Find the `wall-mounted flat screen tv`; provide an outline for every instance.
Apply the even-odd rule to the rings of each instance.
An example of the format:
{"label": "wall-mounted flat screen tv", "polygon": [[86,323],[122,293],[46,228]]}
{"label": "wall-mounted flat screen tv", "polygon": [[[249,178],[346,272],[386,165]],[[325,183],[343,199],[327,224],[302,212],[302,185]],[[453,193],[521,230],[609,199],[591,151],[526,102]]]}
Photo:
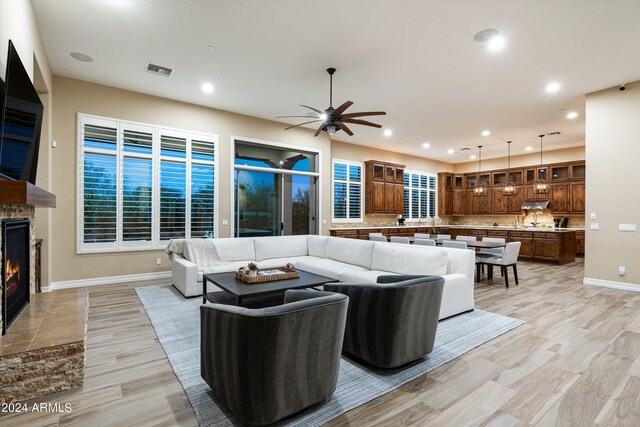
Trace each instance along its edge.
{"label": "wall-mounted flat screen tv", "polygon": [[0,94],[0,178],[28,181],[35,185],[37,168],[40,136],[44,108],[37,93],[13,43],[9,40],[9,46],[4,86],[4,92]]}

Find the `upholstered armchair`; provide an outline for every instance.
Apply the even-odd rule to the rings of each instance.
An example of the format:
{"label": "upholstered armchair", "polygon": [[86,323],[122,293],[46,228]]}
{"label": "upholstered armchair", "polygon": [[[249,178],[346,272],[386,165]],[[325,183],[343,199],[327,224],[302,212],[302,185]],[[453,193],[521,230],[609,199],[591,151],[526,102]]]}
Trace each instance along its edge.
{"label": "upholstered armchair", "polygon": [[336,283],[325,284],[324,289],[331,292],[339,292],[350,297],[343,351],[375,367],[384,368],[394,368],[423,357],[432,351],[436,334],[444,284],[444,278],[437,276],[382,275],[378,277],[376,284]]}
{"label": "upholstered armchair", "polygon": [[206,304],[201,307],[201,375],[213,391],[242,422],[255,425],[269,424],[302,410],[331,396],[336,389],[347,311],[348,299],[345,295],[313,290],[289,290],[285,293],[283,305],[258,309],[253,309],[221,304]]}

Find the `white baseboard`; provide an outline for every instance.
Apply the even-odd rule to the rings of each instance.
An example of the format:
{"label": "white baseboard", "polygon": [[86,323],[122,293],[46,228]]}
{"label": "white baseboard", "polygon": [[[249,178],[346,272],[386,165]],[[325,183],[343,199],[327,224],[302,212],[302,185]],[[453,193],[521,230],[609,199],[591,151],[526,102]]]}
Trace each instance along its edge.
{"label": "white baseboard", "polygon": [[42,287],[42,292],[50,292],[56,290],[83,287],[104,285],[133,282],[152,280],[166,279],[171,278],[171,271],[166,271],[162,272],[158,272],[117,276],[82,279],[65,281],[53,282],[47,287]]}
{"label": "white baseboard", "polygon": [[583,280],[583,285],[597,286],[616,289],[632,291],[636,292],[640,292],[640,284],[625,283],[621,282],[590,278],[585,277]]}

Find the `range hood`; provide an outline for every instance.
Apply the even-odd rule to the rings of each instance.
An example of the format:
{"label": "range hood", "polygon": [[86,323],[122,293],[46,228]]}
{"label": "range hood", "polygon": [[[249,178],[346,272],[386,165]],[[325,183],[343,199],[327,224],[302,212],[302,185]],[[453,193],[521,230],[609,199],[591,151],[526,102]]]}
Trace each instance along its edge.
{"label": "range hood", "polygon": [[547,200],[542,200],[538,201],[525,201],[521,207],[521,209],[526,210],[532,210],[536,209],[540,210],[545,209],[548,207],[549,201]]}

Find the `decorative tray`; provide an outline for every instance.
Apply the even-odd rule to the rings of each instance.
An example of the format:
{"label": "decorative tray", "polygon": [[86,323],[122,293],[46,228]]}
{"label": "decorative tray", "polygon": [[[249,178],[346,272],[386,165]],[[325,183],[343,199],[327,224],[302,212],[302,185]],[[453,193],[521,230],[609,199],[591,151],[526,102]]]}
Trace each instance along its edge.
{"label": "decorative tray", "polygon": [[273,281],[293,279],[300,277],[300,273],[295,269],[284,266],[280,267],[257,269],[257,275],[253,276],[249,276],[248,272],[249,271],[243,268],[237,271],[236,272],[236,278],[246,283],[252,284],[269,282]]}

